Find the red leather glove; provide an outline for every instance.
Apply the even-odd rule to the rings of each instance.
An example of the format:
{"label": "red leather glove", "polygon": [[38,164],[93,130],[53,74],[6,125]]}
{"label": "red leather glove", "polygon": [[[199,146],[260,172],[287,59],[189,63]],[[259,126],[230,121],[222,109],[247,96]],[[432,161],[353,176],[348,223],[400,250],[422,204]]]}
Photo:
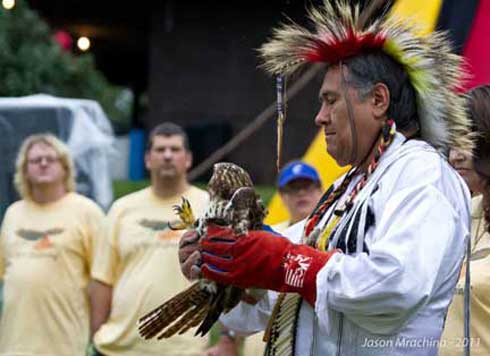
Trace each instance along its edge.
{"label": "red leather glove", "polygon": [[205,278],[221,283],[234,285],[243,288],[255,288],[268,289],[283,292],[295,292],[301,294],[304,299],[313,306],[316,299],[316,275],[329,259],[337,250],[325,253],[308,246],[295,244],[285,238],[266,231],[251,231],[246,235],[236,236],[231,228],[209,225],[205,237],[201,239],[200,244],[202,260],[203,264],[201,270]]}

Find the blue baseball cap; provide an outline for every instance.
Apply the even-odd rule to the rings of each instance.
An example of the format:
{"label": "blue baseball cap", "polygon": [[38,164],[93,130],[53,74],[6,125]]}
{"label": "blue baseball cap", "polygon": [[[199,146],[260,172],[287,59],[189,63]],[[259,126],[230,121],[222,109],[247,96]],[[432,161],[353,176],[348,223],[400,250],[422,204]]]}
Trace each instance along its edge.
{"label": "blue baseball cap", "polygon": [[300,161],[294,161],[285,166],[280,172],[278,180],[278,187],[282,188],[289,183],[294,180],[302,178],[307,179],[320,183],[320,178],[315,168],[310,165]]}

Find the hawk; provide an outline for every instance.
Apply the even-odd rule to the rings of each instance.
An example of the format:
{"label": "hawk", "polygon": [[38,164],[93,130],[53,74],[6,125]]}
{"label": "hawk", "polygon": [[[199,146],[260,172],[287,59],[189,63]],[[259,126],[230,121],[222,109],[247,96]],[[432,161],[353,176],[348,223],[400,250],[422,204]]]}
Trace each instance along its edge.
{"label": "hawk", "polygon": [[[197,239],[203,236],[209,223],[225,226],[230,226],[237,235],[244,235],[249,230],[256,230],[261,229],[266,210],[259,196],[253,188],[253,184],[249,174],[242,168],[232,163],[221,162],[214,165],[212,176],[208,184],[210,201],[203,216],[195,221],[189,202],[184,198],[181,206],[176,206],[175,209],[182,221],[177,228],[197,228]],[[182,334],[191,328],[201,324],[195,334],[204,336],[218,319],[221,314],[227,312],[237,305],[245,294],[244,290],[233,286],[225,285],[202,279],[140,318],[138,324],[139,333],[144,339],[159,338],[168,338],[177,333]],[[258,291],[250,291],[252,295],[259,293]]]}

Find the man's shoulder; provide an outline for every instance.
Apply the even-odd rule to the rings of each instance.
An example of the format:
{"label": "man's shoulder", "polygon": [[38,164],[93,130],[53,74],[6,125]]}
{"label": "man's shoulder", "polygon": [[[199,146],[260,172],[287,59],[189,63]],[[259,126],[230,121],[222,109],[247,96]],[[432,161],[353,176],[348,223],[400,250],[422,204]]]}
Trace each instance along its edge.
{"label": "man's shoulder", "polygon": [[209,201],[209,195],[206,191],[195,186],[190,186],[183,194],[184,197],[189,200],[195,214],[199,216],[204,213]]}
{"label": "man's shoulder", "polygon": [[140,201],[147,201],[147,199],[151,196],[150,187],[147,187],[140,190],[130,193],[119,198],[114,201],[111,207],[111,210],[124,208],[126,206],[134,206],[134,204]]}
{"label": "man's shoulder", "polygon": [[82,209],[85,211],[99,214],[103,214],[103,211],[101,207],[93,200],[87,197],[75,192],[71,192],[69,196],[69,204],[71,204],[76,205],[78,212]]}
{"label": "man's shoulder", "polygon": [[204,200],[208,200],[209,198],[209,193],[205,190],[193,185],[191,185],[188,190],[184,193],[184,196],[189,199]]}
{"label": "man's shoulder", "polygon": [[27,203],[28,202],[24,199],[20,199],[12,203],[7,209],[7,211],[12,210],[20,209],[24,207]]}
{"label": "man's shoulder", "polygon": [[443,157],[434,147],[430,145],[426,142],[418,139],[411,139],[408,140],[400,146],[395,154],[398,155],[397,161],[409,161],[415,159],[421,159],[432,162],[439,162]]}
{"label": "man's shoulder", "polygon": [[396,159],[391,165],[387,171],[388,175],[397,175],[399,179],[404,180],[422,179],[427,181],[440,179],[446,170],[451,170],[445,157],[434,148],[423,141],[417,140],[410,140],[401,147],[399,151],[395,153],[397,155]]}
{"label": "man's shoulder", "polygon": [[396,159],[388,168],[381,178],[378,186],[384,194],[382,196],[389,197],[396,193],[413,194],[409,192],[422,192],[437,191],[440,197],[447,200],[453,207],[457,207],[457,210],[465,210],[469,204],[469,198],[468,190],[463,180],[451,166],[444,155],[431,146],[421,141],[413,140],[415,142],[407,142],[405,148],[400,150]]}
{"label": "man's shoulder", "polygon": [[6,210],[4,216],[4,222],[8,216],[14,215],[21,212],[26,207],[27,203],[27,201],[23,199],[13,202]]}

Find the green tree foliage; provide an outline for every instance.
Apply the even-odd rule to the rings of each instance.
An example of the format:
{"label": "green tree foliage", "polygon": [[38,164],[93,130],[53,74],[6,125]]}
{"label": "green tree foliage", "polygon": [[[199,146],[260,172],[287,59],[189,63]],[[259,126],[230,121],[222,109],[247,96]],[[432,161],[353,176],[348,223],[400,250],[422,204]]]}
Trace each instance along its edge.
{"label": "green tree foliage", "polygon": [[83,98],[97,100],[101,105],[111,120],[119,127],[129,125],[130,101],[121,99],[127,96],[123,88],[111,85],[100,71],[96,70],[93,56],[89,54],[77,55],[64,51],[53,38],[53,33],[47,24],[41,19],[37,13],[29,8],[25,1],[17,0],[15,8],[8,11],[0,7],[0,96],[19,96],[43,93],[64,97]]}

